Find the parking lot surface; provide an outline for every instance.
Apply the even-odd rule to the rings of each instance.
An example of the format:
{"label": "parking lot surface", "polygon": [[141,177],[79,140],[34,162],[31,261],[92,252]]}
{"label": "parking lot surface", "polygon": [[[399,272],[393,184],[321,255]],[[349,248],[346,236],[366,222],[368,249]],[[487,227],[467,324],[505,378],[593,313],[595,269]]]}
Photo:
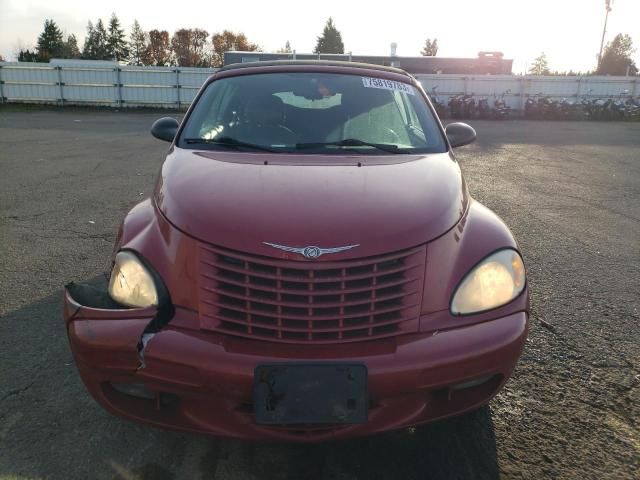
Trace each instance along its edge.
{"label": "parking lot surface", "polygon": [[244,442],[163,431],[112,417],[95,404],[82,387],[68,345],[61,315],[62,287],[68,281],[98,281],[107,269],[117,227],[126,211],[149,194],[167,146],[148,135],[150,125],[161,113],[76,110],[24,111],[3,108],[0,117],[0,479],[337,479],[499,478],[624,479],[640,478],[640,123],[508,122],[472,122],[480,135],[477,143],[459,150],[459,160],[474,197],[498,213],[511,228],[519,242],[528,270],[532,304],[530,336],[516,372],[504,391],[487,408],[470,415],[414,429],[361,439],[313,445]]}

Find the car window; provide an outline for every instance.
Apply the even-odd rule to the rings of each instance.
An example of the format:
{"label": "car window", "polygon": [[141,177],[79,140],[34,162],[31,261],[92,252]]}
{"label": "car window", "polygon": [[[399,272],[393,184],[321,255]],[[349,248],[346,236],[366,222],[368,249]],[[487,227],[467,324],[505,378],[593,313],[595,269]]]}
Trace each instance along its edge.
{"label": "car window", "polygon": [[444,139],[430,110],[420,92],[411,84],[361,75],[298,72],[294,73],[268,73],[228,77],[212,82],[200,96],[191,114],[186,120],[178,145],[183,148],[228,148],[229,143],[259,146],[287,153],[368,153],[373,154],[446,152]]}

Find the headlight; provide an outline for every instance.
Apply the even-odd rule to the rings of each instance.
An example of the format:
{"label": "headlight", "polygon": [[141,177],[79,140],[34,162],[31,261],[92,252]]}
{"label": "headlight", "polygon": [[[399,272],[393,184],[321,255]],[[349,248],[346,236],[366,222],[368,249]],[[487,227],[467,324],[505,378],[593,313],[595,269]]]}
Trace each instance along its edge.
{"label": "headlight", "polygon": [[466,276],[453,295],[451,305],[451,313],[457,315],[474,313],[489,310],[504,305],[516,298],[523,291],[525,284],[525,274],[524,265],[520,256],[515,250],[505,249],[491,255],[476,265]]}
{"label": "headlight", "polygon": [[115,258],[115,264],[111,276],[108,290],[111,297],[116,301],[124,305],[132,307],[145,307],[158,305],[158,296],[155,284],[151,274],[141,262],[133,253],[126,251],[120,251]]}

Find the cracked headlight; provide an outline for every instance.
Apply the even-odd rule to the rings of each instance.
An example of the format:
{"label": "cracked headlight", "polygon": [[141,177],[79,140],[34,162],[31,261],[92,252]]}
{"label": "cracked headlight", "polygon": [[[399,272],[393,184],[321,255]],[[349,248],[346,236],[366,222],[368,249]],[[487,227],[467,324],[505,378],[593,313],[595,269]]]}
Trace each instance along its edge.
{"label": "cracked headlight", "polygon": [[508,303],[517,297],[525,287],[525,273],[523,261],[518,253],[510,248],[494,253],[477,264],[464,278],[456,290],[451,300],[451,313],[455,315],[471,314],[493,309]]}
{"label": "cracked headlight", "polygon": [[132,307],[145,307],[158,305],[158,296],[155,284],[151,273],[133,253],[126,251],[120,251],[115,258],[115,262],[109,283],[108,292],[113,299],[121,304]]}

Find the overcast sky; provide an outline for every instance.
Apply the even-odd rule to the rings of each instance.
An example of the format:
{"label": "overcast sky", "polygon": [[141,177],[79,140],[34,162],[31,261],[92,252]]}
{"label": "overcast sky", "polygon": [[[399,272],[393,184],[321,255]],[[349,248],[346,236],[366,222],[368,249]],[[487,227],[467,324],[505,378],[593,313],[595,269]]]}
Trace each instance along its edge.
{"label": "overcast sky", "polygon": [[[541,51],[546,53],[552,70],[588,70],[594,68],[604,20],[604,0],[508,0],[372,1],[322,0],[317,2],[245,0],[241,2],[202,0],[185,0],[169,3],[163,10],[161,1],[131,0],[111,0],[107,2],[93,2],[89,0],[0,0],[0,55],[12,60],[20,47],[33,47],[46,18],[52,18],[65,33],[75,33],[82,48],[88,20],[102,18],[105,22],[114,11],[128,31],[134,19],[138,19],[144,29],[165,29],[172,33],[181,27],[200,27],[211,33],[225,29],[243,32],[266,51],[275,51],[289,41],[297,52],[311,52],[328,16],[332,16],[343,37],[346,50],[358,54],[388,55],[392,41],[398,43],[398,56],[418,56],[426,37],[437,37],[440,48],[438,56],[474,57],[478,51],[503,51],[506,57],[514,59],[513,73],[521,73]],[[608,41],[617,33],[629,33],[640,51],[640,0],[613,0],[613,10],[609,16]],[[640,54],[637,50],[633,57],[640,67]]]}

